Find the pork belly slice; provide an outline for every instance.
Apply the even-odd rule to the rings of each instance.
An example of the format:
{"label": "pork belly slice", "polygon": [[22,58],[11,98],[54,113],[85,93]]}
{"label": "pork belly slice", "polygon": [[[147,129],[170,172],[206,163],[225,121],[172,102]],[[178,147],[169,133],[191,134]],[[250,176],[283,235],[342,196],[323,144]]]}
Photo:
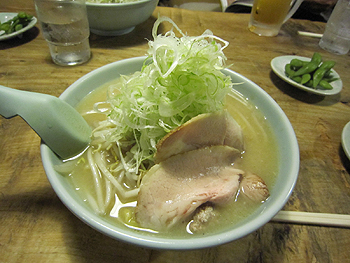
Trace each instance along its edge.
{"label": "pork belly slice", "polygon": [[[266,184],[263,179],[259,176],[250,172],[245,172],[242,177],[240,181],[240,189],[237,195],[241,196],[241,195],[247,198],[256,203],[261,203],[265,201],[269,196],[269,191]],[[205,230],[206,226],[218,217],[218,213],[215,209],[214,204],[207,202],[196,209],[193,215],[191,222],[189,226],[189,230],[193,233]]]}
{"label": "pork belly slice", "polygon": [[157,230],[163,230],[171,227],[181,220],[188,220],[195,210],[201,205],[208,202],[218,205],[225,205],[235,197],[239,189],[240,180],[244,172],[241,170],[233,168],[233,163],[236,158],[240,156],[240,151],[234,148],[220,145],[202,148],[175,155],[158,164],[154,165],[145,175],[142,180],[135,213],[137,221],[141,227]]}
{"label": "pork belly slice", "polygon": [[227,145],[242,151],[244,150],[244,146],[242,129],[238,124],[226,110],[216,112],[201,114],[193,118],[167,134],[165,137],[160,140],[156,146],[157,150],[154,157],[156,163],[158,163],[165,160],[171,156],[193,150],[208,146],[219,145]]}

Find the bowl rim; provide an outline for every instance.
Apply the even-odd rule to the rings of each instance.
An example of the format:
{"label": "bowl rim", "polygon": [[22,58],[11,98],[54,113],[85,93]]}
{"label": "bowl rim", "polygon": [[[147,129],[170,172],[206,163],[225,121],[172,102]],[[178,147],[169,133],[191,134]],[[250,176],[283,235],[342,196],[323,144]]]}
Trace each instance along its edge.
{"label": "bowl rim", "polygon": [[137,1],[125,3],[95,3],[86,1],[86,6],[95,7],[102,7],[104,6],[108,7],[121,6],[121,7],[125,6],[129,6],[138,5],[150,2],[156,2],[160,0],[137,0]]}
{"label": "bowl rim", "polygon": [[[276,117],[277,123],[283,123],[280,131],[286,135],[289,140],[284,142],[285,152],[290,153],[287,160],[285,160],[288,170],[288,177],[284,178],[282,186],[278,191],[283,193],[274,198],[268,199],[258,210],[248,217],[248,221],[241,222],[232,229],[223,232],[210,235],[197,237],[172,239],[148,235],[134,230],[124,229],[103,220],[91,210],[72,197],[62,182],[62,176],[57,173],[53,166],[57,157],[42,141],[41,148],[41,154],[43,165],[49,181],[55,192],[67,208],[80,219],[94,229],[112,238],[143,247],[155,249],[183,250],[207,248],[224,244],[241,238],[255,231],[267,223],[281,210],[288,200],[294,188],[298,177],[299,167],[299,146],[292,126],[284,112],[271,96],[256,84],[243,76],[229,69],[224,69],[223,72],[242,81],[246,81],[254,93],[254,96],[258,97],[266,102],[268,106],[273,106],[272,111],[268,112]],[[141,67],[146,57],[136,57],[122,60],[111,63],[96,69],[87,74],[76,81],[61,94],[60,98],[75,106],[74,101],[79,101],[79,98],[71,98],[73,91],[80,87],[103,72],[117,68],[125,67],[126,65],[135,64]],[[114,78],[119,77],[115,73]]]}

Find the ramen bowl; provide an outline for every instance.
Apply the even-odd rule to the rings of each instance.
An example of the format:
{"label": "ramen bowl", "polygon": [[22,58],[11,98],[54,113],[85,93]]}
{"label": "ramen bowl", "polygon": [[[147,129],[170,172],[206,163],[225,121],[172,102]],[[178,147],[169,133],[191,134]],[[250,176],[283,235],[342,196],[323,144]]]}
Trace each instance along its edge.
{"label": "ramen bowl", "polygon": [[91,32],[98,35],[107,36],[112,36],[123,35],[129,33],[138,25],[146,21],[152,14],[158,4],[158,0],[138,0],[138,1],[123,3],[100,3],[86,2],[87,13],[90,29]]}
{"label": "ramen bowl", "polygon": [[[55,166],[62,162],[43,142],[41,146],[41,155],[44,168],[51,185],[58,196],[67,207],[71,211],[84,222],[96,230],[115,239],[144,247],[156,249],[169,249],[176,250],[205,248],[219,245],[239,239],[255,231],[270,221],[283,207],[287,201],[296,183],[299,169],[299,150],[297,140],[291,124],[285,114],[275,101],[262,89],[248,79],[233,71],[225,69],[224,73],[232,78],[233,83],[240,83],[240,85],[234,85],[235,90],[241,93],[257,107],[261,110],[273,131],[276,137],[279,158],[278,171],[274,186],[270,190],[270,197],[248,216],[231,227],[211,234],[182,238],[175,238],[169,235],[165,237],[150,234],[144,231],[139,231],[117,224],[113,224],[105,218],[97,215],[87,205],[77,193],[66,177],[55,171]],[[145,57],[138,57],[108,64],[89,73],[78,80],[62,93],[60,98],[73,106],[77,105],[86,95],[98,87],[115,79],[120,74],[125,76],[141,69]]]}

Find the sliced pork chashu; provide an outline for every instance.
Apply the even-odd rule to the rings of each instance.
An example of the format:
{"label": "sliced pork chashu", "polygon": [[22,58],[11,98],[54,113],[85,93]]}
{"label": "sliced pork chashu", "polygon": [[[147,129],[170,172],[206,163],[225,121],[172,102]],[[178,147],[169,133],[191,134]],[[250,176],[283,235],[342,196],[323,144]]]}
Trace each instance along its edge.
{"label": "sliced pork chashu", "polygon": [[174,225],[179,221],[189,217],[199,206],[207,202],[219,205],[223,205],[227,203],[235,197],[239,188],[240,181],[244,171],[233,168],[232,165],[236,158],[240,156],[240,151],[231,147],[230,146],[215,146],[207,147],[175,155],[158,164],[154,165],[146,174],[142,180],[137,205],[135,212],[136,218],[141,227],[150,228],[157,230],[163,230]]}
{"label": "sliced pork chashu", "polygon": [[220,145],[227,145],[242,151],[244,147],[243,136],[241,128],[238,124],[226,110],[216,112],[201,114],[193,118],[169,133],[157,143],[157,150],[154,157],[156,164],[174,155],[207,146]]}
{"label": "sliced pork chashu", "polygon": [[[240,188],[236,198],[241,198],[237,196],[242,196],[241,195],[249,199],[255,203],[261,203],[265,201],[269,196],[269,191],[266,184],[262,178],[257,175],[250,172],[245,172],[241,178],[240,183]],[[205,203],[196,209],[192,218],[191,222],[189,226],[189,230],[193,233],[205,230],[206,226],[214,220],[219,220],[218,214],[215,209],[214,204],[210,203]]]}

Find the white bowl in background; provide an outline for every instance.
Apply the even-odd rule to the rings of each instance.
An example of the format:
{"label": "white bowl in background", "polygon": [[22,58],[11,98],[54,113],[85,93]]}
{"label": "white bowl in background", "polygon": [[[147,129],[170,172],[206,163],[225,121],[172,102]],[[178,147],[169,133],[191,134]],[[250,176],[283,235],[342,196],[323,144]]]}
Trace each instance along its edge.
{"label": "white bowl in background", "polygon": [[146,21],[152,14],[158,4],[158,0],[139,0],[139,1],[124,3],[96,3],[86,2],[86,4],[88,19],[91,32],[98,35],[107,36],[114,36],[121,35],[129,33],[138,25]]}
{"label": "white bowl in background", "polygon": [[[293,128],[286,115],[278,105],[265,91],[245,77],[226,68],[223,72],[231,77],[234,83],[243,83],[234,87],[260,109],[270,124],[277,138],[278,150],[280,154],[279,173],[274,186],[270,191],[270,197],[251,215],[227,231],[210,235],[190,238],[167,238],[154,236],[124,228],[116,224],[112,224],[102,217],[95,214],[83,201],[78,195],[71,184],[66,178],[54,170],[54,165],[62,162],[45,144],[41,144],[41,154],[43,165],[49,180],[55,192],[65,205],[79,218],[93,228],[113,238],[141,246],[156,249],[198,249],[220,245],[243,237],[253,232],[267,223],[281,210],[289,198],[297,180],[299,168],[299,148]],[[94,89],[117,78],[119,74],[130,74],[141,69],[145,57],[137,57],[116,62],[106,65],[91,72],[79,79],[63,92],[60,98],[74,106],[85,96]]]}

